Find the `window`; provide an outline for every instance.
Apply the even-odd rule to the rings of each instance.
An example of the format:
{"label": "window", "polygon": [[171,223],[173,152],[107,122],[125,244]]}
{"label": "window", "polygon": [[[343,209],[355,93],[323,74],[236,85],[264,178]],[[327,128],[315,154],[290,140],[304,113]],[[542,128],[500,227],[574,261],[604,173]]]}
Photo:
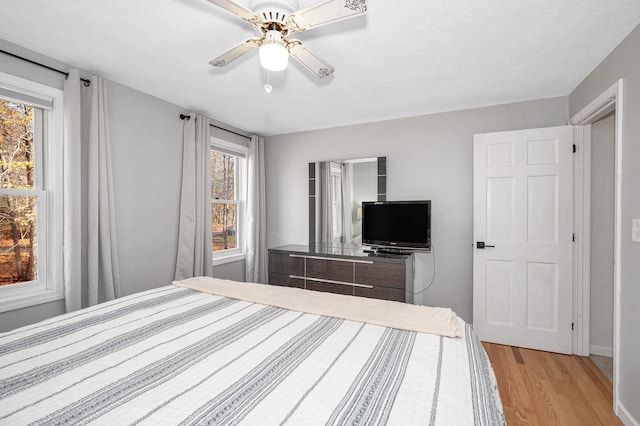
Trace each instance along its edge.
{"label": "window", "polygon": [[245,179],[246,169],[245,165],[246,147],[212,137],[211,152],[211,193],[212,231],[213,237],[212,246],[214,265],[244,258],[244,214],[246,194]]}
{"label": "window", "polygon": [[0,312],[46,302],[63,298],[61,243],[62,215],[60,193],[62,179],[61,146],[61,113],[56,107],[62,103],[62,92],[58,90],[9,75],[0,73]]}
{"label": "window", "polygon": [[37,280],[38,276],[38,211],[45,198],[40,183],[41,179],[37,178],[42,169],[41,152],[42,120],[42,109],[29,105],[0,97],[0,285],[8,285]]}

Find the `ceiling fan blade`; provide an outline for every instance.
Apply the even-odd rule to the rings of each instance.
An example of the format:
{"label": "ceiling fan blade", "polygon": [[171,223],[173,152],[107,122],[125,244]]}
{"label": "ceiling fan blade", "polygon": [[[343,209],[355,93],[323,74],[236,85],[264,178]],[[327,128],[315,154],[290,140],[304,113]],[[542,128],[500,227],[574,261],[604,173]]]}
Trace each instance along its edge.
{"label": "ceiling fan blade", "polygon": [[244,20],[256,25],[262,24],[262,19],[252,11],[237,3],[231,0],[207,0],[210,2],[238,16]]}
{"label": "ceiling fan blade", "polygon": [[212,66],[218,66],[216,67],[224,66],[230,63],[239,57],[248,52],[261,45],[263,40],[264,39],[251,38],[237,45],[214,59],[209,62]]}
{"label": "ceiling fan blade", "polygon": [[291,41],[287,41],[287,47],[291,56],[302,64],[306,68],[319,78],[323,78],[328,76],[335,71],[334,67],[309,49],[298,40],[293,40]]}
{"label": "ceiling fan blade", "polygon": [[290,30],[297,31],[304,31],[321,26],[357,16],[363,14],[367,11],[366,0],[323,0],[316,4],[298,11],[293,14],[289,17],[288,23]]}

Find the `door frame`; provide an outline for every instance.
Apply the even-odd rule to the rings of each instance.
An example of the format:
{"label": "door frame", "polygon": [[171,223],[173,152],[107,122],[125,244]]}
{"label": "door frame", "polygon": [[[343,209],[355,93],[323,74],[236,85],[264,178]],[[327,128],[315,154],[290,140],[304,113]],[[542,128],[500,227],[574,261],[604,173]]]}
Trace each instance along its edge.
{"label": "door frame", "polygon": [[577,326],[574,335],[574,353],[584,356],[590,355],[590,230],[591,218],[590,212],[591,196],[591,132],[590,125],[615,110],[615,136],[614,141],[615,157],[614,248],[614,305],[613,356],[614,360],[613,383],[613,403],[615,412],[618,402],[619,356],[620,336],[619,332],[620,316],[620,291],[621,271],[620,252],[622,235],[621,208],[623,128],[623,79],[619,79],[569,120],[569,124],[578,126],[575,131],[577,149],[575,161],[574,200],[575,204],[574,223],[577,238],[574,250],[574,322]]}

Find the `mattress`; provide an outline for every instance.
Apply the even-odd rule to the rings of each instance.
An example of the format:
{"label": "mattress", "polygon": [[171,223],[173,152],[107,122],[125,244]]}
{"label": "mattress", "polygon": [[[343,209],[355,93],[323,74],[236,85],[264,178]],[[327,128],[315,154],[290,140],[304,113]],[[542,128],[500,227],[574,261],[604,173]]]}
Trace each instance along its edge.
{"label": "mattress", "polygon": [[[486,425],[505,424],[495,378],[484,349],[468,324],[457,318],[461,336],[456,338],[296,310],[171,285],[128,296],[0,335],[0,424],[12,425],[99,424],[122,425],[195,424],[304,425],[386,424],[395,425]],[[356,305],[360,298],[340,295]]]}

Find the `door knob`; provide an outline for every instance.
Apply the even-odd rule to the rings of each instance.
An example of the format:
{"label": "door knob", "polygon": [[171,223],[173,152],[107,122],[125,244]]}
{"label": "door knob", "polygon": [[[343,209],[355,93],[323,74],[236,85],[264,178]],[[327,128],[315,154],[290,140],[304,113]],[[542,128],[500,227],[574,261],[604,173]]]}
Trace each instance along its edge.
{"label": "door knob", "polygon": [[494,245],[490,245],[484,244],[486,243],[482,241],[478,241],[476,244],[477,249],[482,249],[491,247],[495,247]]}

